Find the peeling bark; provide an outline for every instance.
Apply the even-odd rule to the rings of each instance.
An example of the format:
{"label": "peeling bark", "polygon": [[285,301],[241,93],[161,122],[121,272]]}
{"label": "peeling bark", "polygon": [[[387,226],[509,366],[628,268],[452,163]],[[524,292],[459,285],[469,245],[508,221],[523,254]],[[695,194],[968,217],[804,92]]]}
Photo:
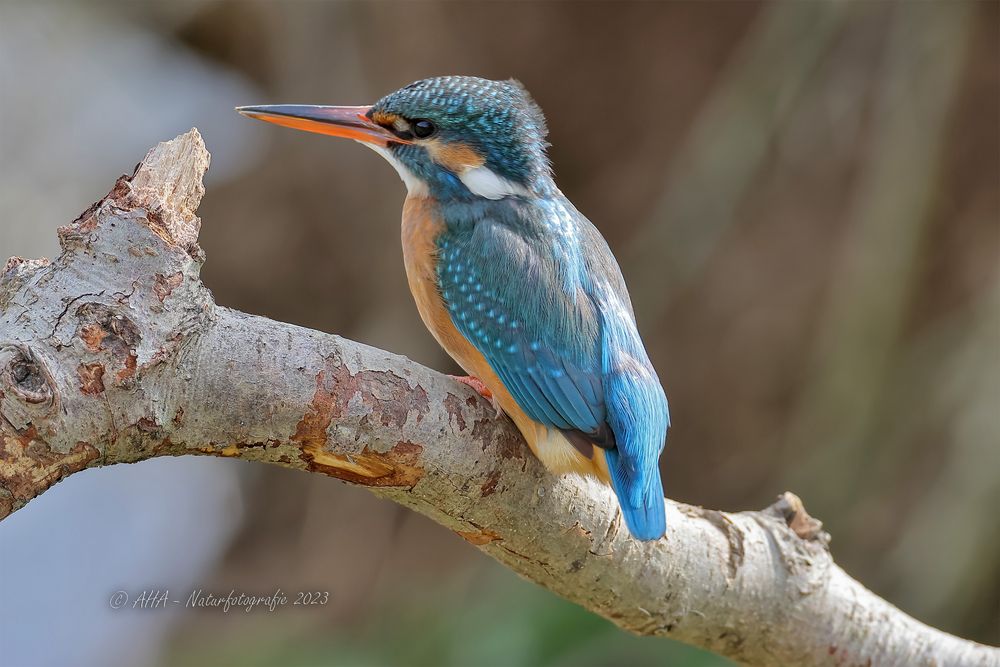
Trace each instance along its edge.
{"label": "peeling bark", "polygon": [[56,261],[11,259],[0,274],[0,519],[18,509],[58,481],[82,469],[167,455],[201,454],[245,458],[323,474],[362,486],[433,518],[514,571],[637,634],[671,636],[752,665],[1000,665],[999,651],[951,636],[919,623],[865,589],[834,564],[820,523],[809,516],[796,496],[787,493],[765,511],[730,514],[667,501],[668,536],[652,544],[629,539],[610,490],[588,479],[550,476],[529,452],[512,424],[466,387],[399,356],[344,339],[218,307],[198,277],[204,254],[196,243],[201,222],[196,215],[209,158],[199,134],[194,130],[152,150],[131,177],[121,177],[108,195],[59,232],[62,253]]}

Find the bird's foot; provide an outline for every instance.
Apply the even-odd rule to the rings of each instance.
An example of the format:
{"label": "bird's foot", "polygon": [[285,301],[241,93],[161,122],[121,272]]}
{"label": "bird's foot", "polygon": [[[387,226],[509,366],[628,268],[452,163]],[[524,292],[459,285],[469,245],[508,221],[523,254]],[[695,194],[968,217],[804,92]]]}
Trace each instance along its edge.
{"label": "bird's foot", "polygon": [[480,395],[490,401],[496,411],[496,416],[499,417],[503,412],[495,396],[483,382],[478,378],[474,376],[457,376],[451,375],[450,377],[459,382],[468,386],[474,390]]}

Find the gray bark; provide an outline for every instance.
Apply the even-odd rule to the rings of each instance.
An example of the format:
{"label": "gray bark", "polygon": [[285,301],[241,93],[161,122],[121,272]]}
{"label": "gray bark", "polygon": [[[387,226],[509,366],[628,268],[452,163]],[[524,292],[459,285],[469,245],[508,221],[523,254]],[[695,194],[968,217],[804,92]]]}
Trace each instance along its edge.
{"label": "gray bark", "polygon": [[530,453],[513,425],[466,387],[402,357],[355,342],[219,307],[198,277],[204,255],[197,244],[200,221],[196,215],[209,156],[196,129],[153,149],[131,177],[121,177],[109,194],[59,233],[62,253],[56,261],[11,259],[0,276],[0,519],[8,515],[64,477],[88,467],[138,461],[156,456],[203,454],[255,460],[323,474],[357,484],[433,518],[514,571],[634,633],[672,637],[755,665],[1000,665],[1000,651],[948,635],[916,621],[855,582],[832,561],[827,536],[794,495],[785,493],[767,510],[729,514],[667,501],[667,536],[652,544],[630,539],[609,489],[587,478],[550,476]]}

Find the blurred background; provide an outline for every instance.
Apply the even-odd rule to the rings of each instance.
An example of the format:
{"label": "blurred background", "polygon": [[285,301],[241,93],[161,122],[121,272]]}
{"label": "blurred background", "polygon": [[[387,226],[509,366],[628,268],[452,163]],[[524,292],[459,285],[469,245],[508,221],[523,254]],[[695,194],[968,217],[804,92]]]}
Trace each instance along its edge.
{"label": "blurred background", "polygon": [[[845,570],[909,613],[946,631],[1000,644],[1000,167],[998,2],[273,2],[163,2],[126,3],[0,3],[0,258],[57,254],[55,231],[98,198],[153,145],[197,125],[214,157],[203,206],[204,279],[221,304],[364,341],[449,373],[458,371],[423,330],[405,284],[397,227],[405,188],[379,157],[353,144],[269,127],[236,116],[232,106],[259,103],[365,104],[419,77],[456,73],[522,80],[549,116],[554,167],[560,187],[609,239],[629,283],[641,331],[670,398],[674,424],[662,466],[669,497],[728,511],[763,508],[782,490],[794,490],[833,535],[832,552]],[[77,474],[0,525],[0,653],[6,665],[722,665],[723,660],[669,641],[636,638],[513,575],[431,521],[331,479],[226,460],[176,459]],[[330,604],[305,611],[111,610],[111,593],[159,589],[185,600],[193,589],[226,593],[232,588],[249,592],[328,590]]]}

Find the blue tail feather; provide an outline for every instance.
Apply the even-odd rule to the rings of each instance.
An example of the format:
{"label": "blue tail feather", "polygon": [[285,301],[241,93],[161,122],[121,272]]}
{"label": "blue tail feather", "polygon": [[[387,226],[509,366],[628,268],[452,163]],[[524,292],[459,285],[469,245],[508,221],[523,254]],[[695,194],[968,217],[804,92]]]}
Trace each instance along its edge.
{"label": "blue tail feather", "polygon": [[604,450],[612,483],[612,487],[616,494],[629,532],[638,540],[656,540],[663,536],[666,530],[665,517],[665,504],[659,468],[654,466],[646,476],[637,476],[625,466],[624,462],[616,449]]}

